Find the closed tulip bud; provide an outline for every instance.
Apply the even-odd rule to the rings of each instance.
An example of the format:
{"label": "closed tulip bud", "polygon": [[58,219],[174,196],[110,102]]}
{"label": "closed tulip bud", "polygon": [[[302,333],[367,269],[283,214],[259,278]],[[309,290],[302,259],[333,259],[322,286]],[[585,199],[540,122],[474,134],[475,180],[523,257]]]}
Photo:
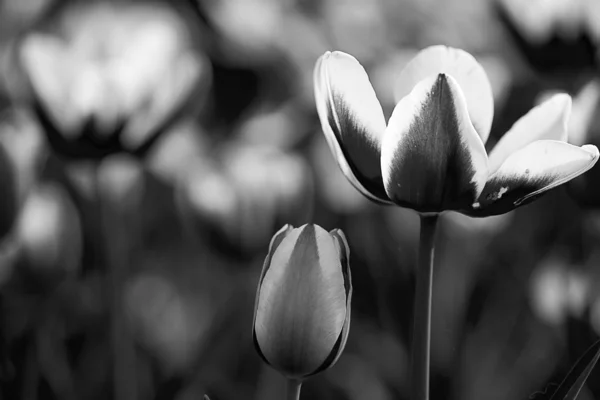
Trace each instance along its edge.
{"label": "closed tulip bud", "polygon": [[274,235],[261,274],[256,298],[253,329],[253,336],[256,349],[265,362],[290,379],[300,380],[329,368],[337,361],[343,350],[349,333],[352,288],[349,264],[349,249],[343,232],[337,229],[329,232],[316,225],[309,224],[296,228],[287,225]]}
{"label": "closed tulip bud", "polygon": [[340,52],[328,52],[317,61],[314,78],[316,103],[325,136],[336,160],[349,181],[370,200],[385,204],[394,204],[424,213],[436,213],[452,210],[479,217],[502,214],[530,202],[549,190],[563,184],[589,170],[598,161],[599,151],[594,145],[574,146],[567,143],[567,129],[571,108],[571,97],[566,94],[558,94],[534,108],[516,122],[488,154],[485,147],[493,119],[493,100],[490,83],[481,65],[467,51],[441,46],[432,46],[421,51],[399,74],[395,87],[396,107],[387,122],[366,72],[354,57]]}

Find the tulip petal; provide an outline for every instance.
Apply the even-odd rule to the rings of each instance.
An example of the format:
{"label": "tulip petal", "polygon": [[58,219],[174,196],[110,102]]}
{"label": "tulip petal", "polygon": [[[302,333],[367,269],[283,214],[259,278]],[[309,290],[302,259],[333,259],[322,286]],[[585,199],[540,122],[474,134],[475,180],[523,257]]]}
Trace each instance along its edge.
{"label": "tulip petal", "polygon": [[491,127],[494,110],[494,105],[491,85],[485,71],[472,55],[460,49],[440,45],[436,45],[421,50],[405,67],[400,73],[395,85],[394,95],[397,102],[409,94],[416,84],[429,76],[443,73],[453,76],[463,91],[467,104],[468,111],[472,124],[484,143],[487,141]]}
{"label": "tulip petal", "polygon": [[571,111],[571,97],[566,94],[556,94],[546,101],[535,107],[517,121],[511,128],[499,141],[489,154],[489,167],[492,174],[496,171],[511,154],[533,142],[539,140],[551,140],[566,141],[568,132],[568,122]]}
{"label": "tulip petal", "polygon": [[274,251],[259,288],[254,324],[254,337],[257,348],[268,363],[289,377],[302,378],[316,371],[328,357],[339,338],[345,322],[346,308],[346,295],[339,257],[334,240],[329,233],[317,226],[309,224],[289,232]]}
{"label": "tulip petal", "polygon": [[424,80],[417,84],[411,93],[400,101],[393,113],[383,139],[381,160],[385,187],[389,198],[399,205],[414,209],[420,212],[437,212],[460,208],[465,204],[472,204],[482,191],[488,175],[487,157],[483,143],[469,120],[466,101],[457,82],[450,75],[440,74]]}
{"label": "tulip petal", "polygon": [[350,250],[344,233],[339,229],[335,229],[330,232],[336,246],[341,262],[342,273],[344,278],[344,283],[346,294],[346,313],[344,325],[337,341],[333,349],[328,357],[320,367],[313,373],[311,375],[318,373],[334,365],[341,355],[345,347],[349,333],[351,316],[352,281],[349,260]]}
{"label": "tulip petal", "polygon": [[324,133],[330,148],[342,171],[352,184],[364,195],[373,201],[389,204],[383,185],[380,167],[380,154],[381,138],[386,127],[385,118],[380,104],[364,69],[354,57],[342,52],[328,52],[319,58],[316,64],[314,75],[316,105]]}
{"label": "tulip petal", "polygon": [[[258,292],[255,300],[254,311],[254,316],[253,320],[257,319],[256,318],[256,313],[257,309],[260,290],[264,276],[269,267],[271,263],[272,256],[285,237],[294,229],[290,224],[285,224],[279,231],[275,233],[270,242],[269,249],[262,268],[257,290]],[[266,359],[264,360],[268,363]]]}
{"label": "tulip petal", "polygon": [[472,208],[464,213],[473,216],[486,216],[502,214],[533,201],[544,193],[576,177],[590,169],[598,159],[598,149],[592,145],[577,147],[564,142],[547,140],[534,142],[509,156],[496,173],[491,176],[477,202],[473,204]]}

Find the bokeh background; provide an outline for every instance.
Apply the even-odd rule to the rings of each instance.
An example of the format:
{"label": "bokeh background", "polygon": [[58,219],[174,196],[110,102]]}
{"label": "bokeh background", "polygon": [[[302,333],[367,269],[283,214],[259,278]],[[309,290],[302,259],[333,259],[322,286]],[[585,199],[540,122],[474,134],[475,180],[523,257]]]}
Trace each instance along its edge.
{"label": "bokeh background", "polygon": [[[600,2],[594,0],[206,0],[140,1],[0,0],[0,399],[48,400],[114,399],[191,400],[208,393],[212,399],[282,399],[283,379],[260,360],[252,345],[251,330],[255,289],[270,238],[284,224],[318,223],[327,229],[343,228],[350,243],[354,293],[350,335],[345,352],[334,367],[306,382],[302,399],[407,399],[407,372],[418,220],[412,211],[372,205],[354,190],[338,169],[322,135],[314,104],[312,76],[315,61],[325,50],[343,50],[356,56],[367,70],[388,118],[394,106],[391,89],[395,76],[419,49],[436,43],[458,47],[473,53],[488,73],[495,97],[495,116],[488,150],[521,115],[550,93],[560,91],[575,97],[570,125],[572,143],[599,143]],[[508,215],[474,220],[451,212],[443,216],[439,232],[434,286],[432,349],[432,399],[493,400],[548,399],[577,358],[599,337],[600,329],[600,171],[597,166],[583,177]],[[600,370],[595,370],[579,398],[584,400],[600,399]]]}

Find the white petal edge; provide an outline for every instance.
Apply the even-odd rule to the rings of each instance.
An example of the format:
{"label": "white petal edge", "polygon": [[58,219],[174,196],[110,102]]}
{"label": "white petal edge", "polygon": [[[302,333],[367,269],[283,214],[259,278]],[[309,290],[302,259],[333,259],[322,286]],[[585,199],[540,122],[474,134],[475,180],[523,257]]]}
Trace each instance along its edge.
{"label": "white petal edge", "polygon": [[566,141],[568,133],[568,126],[572,103],[571,98],[568,94],[561,93],[554,95],[545,101],[533,108],[523,116],[517,120],[509,130],[498,142],[489,154],[489,167],[492,174],[497,171],[507,158],[513,153],[538,140],[549,140]]}
{"label": "white petal edge", "polygon": [[[329,86],[327,82],[327,76],[323,62],[325,57],[331,53],[327,52],[317,60],[313,76],[314,84],[316,108],[320,119],[323,132],[332,154],[341,170],[346,177],[355,188],[368,198],[374,201],[386,204],[392,204],[392,202],[375,196],[364,187],[358,180],[352,171],[345,157],[332,129],[329,124],[327,111],[331,96],[329,90]],[[337,117],[333,117],[335,118],[337,122]]]}
{"label": "white petal edge", "polygon": [[[325,53],[322,57],[322,66],[325,76],[327,88],[326,92],[332,105],[334,100],[333,96],[338,95],[343,97],[345,104],[350,108],[350,112],[354,117],[355,122],[363,126],[368,135],[366,139],[379,146],[386,127],[386,123],[382,108],[363,66],[352,56],[343,52],[336,51]],[[338,115],[334,116],[339,127]]]}
{"label": "white petal edge", "polygon": [[574,146],[564,142],[551,140],[540,140],[532,143],[508,157],[496,173],[492,175],[489,179],[501,179],[508,180],[517,178],[536,179],[555,176],[551,183],[517,200],[515,206],[519,205],[530,198],[567,182],[592,168],[598,160],[599,154],[598,148],[592,145]]}
{"label": "white petal edge", "polygon": [[463,50],[436,44],[422,50],[406,65],[397,78],[394,88],[394,96],[397,102],[407,95],[418,82],[433,74],[443,73],[453,76],[460,86],[466,99],[470,118],[483,142],[487,141],[491,127],[494,111],[494,102],[491,84],[484,69],[471,54]]}
{"label": "white petal edge", "polygon": [[[401,99],[394,110],[383,138],[382,145],[381,167],[384,184],[386,190],[391,183],[390,181],[396,150],[405,138],[407,133],[436,82],[438,78],[437,74],[419,82],[408,95]],[[475,172],[471,180],[476,189],[476,198],[480,195],[489,176],[487,154],[482,139],[475,130],[469,118],[466,100],[458,83],[451,75],[446,75],[447,81],[455,101],[454,106],[459,126],[460,141],[469,151],[473,168]]]}

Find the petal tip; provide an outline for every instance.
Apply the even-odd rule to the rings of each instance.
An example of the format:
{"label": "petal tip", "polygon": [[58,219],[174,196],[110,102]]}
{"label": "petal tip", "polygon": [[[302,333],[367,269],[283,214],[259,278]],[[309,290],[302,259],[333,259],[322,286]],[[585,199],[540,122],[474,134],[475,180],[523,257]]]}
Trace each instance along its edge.
{"label": "petal tip", "polygon": [[595,145],[588,145],[590,144],[582,146],[582,149],[586,150],[590,155],[592,159],[592,160],[597,161],[597,160],[600,155],[600,153],[598,149]]}

